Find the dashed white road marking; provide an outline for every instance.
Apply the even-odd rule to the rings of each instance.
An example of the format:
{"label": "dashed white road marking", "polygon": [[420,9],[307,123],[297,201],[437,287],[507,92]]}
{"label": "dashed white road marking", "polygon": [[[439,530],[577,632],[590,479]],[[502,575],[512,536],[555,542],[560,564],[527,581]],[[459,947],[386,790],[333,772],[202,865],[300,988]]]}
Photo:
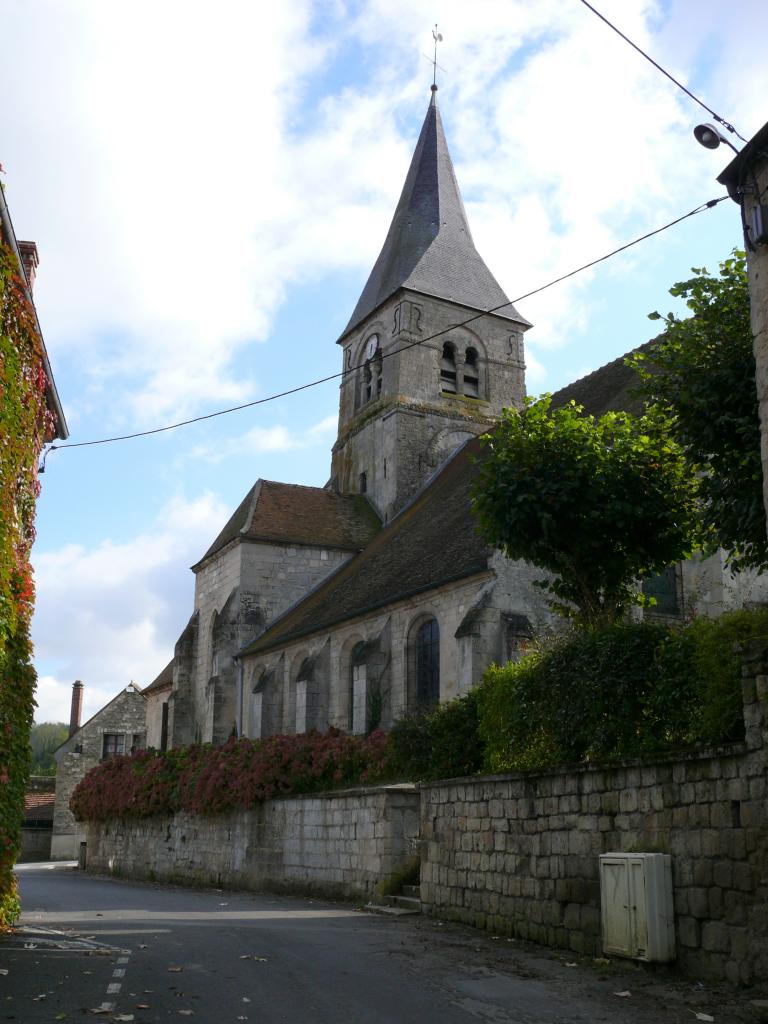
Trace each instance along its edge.
{"label": "dashed white road marking", "polygon": [[121,978],[125,976],[125,968],[117,967],[113,972],[113,977],[117,978]]}
{"label": "dashed white road marking", "polygon": [[119,993],[122,987],[121,983],[110,983],[107,987],[107,994],[110,995]]}

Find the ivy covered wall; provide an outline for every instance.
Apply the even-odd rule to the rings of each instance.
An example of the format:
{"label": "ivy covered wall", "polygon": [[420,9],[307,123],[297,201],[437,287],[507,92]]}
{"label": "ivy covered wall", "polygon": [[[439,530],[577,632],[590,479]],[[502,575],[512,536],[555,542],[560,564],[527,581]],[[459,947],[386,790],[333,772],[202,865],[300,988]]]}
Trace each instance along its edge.
{"label": "ivy covered wall", "polygon": [[0,930],[9,926],[19,914],[19,904],[12,870],[19,848],[25,789],[29,767],[29,736],[33,717],[35,676],[31,661],[30,622],[35,595],[29,555],[34,537],[34,515],[39,486],[37,478],[38,457],[45,437],[54,434],[55,426],[45,403],[46,375],[43,367],[42,344],[36,329],[36,317],[30,303],[12,250],[0,240]]}

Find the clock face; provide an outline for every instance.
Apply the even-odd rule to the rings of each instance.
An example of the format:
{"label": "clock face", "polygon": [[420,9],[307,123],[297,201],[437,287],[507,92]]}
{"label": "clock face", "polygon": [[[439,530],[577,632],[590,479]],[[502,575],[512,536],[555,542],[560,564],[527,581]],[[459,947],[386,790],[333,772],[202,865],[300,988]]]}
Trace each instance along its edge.
{"label": "clock face", "polygon": [[379,347],[379,340],[378,335],[374,334],[369,339],[366,346],[366,359],[372,359]]}

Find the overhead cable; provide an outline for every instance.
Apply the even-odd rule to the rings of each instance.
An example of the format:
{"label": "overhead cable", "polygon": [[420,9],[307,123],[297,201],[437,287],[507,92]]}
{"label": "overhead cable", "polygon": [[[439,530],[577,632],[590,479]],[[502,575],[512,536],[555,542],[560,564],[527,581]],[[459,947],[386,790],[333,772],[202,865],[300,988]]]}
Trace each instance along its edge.
{"label": "overhead cable", "polygon": [[[605,261],[648,239],[665,231],[687,219],[714,207],[730,197],[726,195],[705,202],[687,213],[581,266],[511,300],[475,314],[457,323],[450,325],[423,338],[403,344],[389,352],[382,354],[382,360],[398,354],[406,350],[436,339],[455,329],[466,326],[487,315],[495,313],[533,296]],[[129,434],[50,446],[46,449],[41,466],[41,472],[45,467],[45,460],[50,452],[64,449],[87,447],[129,440],[157,434],[271,402],[346,376],[362,367],[365,363],[360,363],[339,372],[245,403],[158,427]]]}
{"label": "overhead cable", "polygon": [[744,142],[748,141],[736,130],[734,126],[719,115],[681,83],[668,71],[628,37],[586,0],[579,1],[599,18],[679,88],[714,118],[720,124]]}

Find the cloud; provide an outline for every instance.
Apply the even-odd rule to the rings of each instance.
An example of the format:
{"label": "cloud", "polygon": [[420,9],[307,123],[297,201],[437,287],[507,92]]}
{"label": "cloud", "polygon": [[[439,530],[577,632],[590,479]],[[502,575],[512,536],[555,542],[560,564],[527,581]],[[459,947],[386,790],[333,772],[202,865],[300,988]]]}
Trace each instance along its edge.
{"label": "cloud", "polygon": [[281,424],[266,427],[258,426],[251,429],[241,436],[214,443],[195,446],[189,453],[190,458],[203,460],[212,463],[219,463],[229,458],[268,454],[308,448],[322,444],[326,446],[337,430],[338,416],[334,414],[326,417],[302,431],[293,431]]}
{"label": "cloud", "polygon": [[[369,269],[383,239],[413,147],[414,111],[425,105],[432,8],[423,0],[375,0],[352,7],[309,3],[259,5],[223,0],[213,16],[203,0],[55,3],[15,4],[2,5],[13,47],[0,72],[9,95],[23,79],[23,96],[4,111],[9,196],[23,179],[29,197],[24,221],[33,225],[42,253],[39,290],[43,320],[54,350],[76,354],[87,390],[82,400],[101,406],[111,423],[150,426],[206,408],[246,400],[259,392],[258,370],[243,371],[244,355],[267,338],[290,289],[340,269]],[[537,3],[451,0],[441,5],[443,87],[451,146],[479,249],[512,296],[603,252],[689,203],[704,166],[691,158],[689,127],[696,115],[680,92],[584,9],[550,0]],[[679,56],[673,47],[686,13],[678,2],[667,12],[647,0],[623,0],[604,7],[634,39],[668,61],[680,77],[708,56],[712,82],[729,82],[725,95],[734,105],[741,97],[731,60],[711,43],[726,25],[735,53],[745,44],[732,19],[713,3],[702,4]],[[586,293],[594,275],[587,274],[525,304],[540,354],[574,340],[590,314]],[[311,90],[354,46],[360,63],[355,84],[316,95]],[[631,275],[634,257],[626,257],[621,272]],[[46,66],[46,74],[28,75],[29,66]]]}
{"label": "cloud", "polygon": [[40,670],[38,721],[68,719],[71,684],[77,677],[85,683],[85,709],[90,715],[132,680],[143,687],[149,684],[172,656],[174,644],[192,610],[193,578],[187,568],[197,560],[228,519],[229,511],[212,493],[190,500],[175,498],[162,509],[153,527],[121,543],[107,539],[90,547],[72,544],[35,556],[37,603],[33,626],[36,660]]}

